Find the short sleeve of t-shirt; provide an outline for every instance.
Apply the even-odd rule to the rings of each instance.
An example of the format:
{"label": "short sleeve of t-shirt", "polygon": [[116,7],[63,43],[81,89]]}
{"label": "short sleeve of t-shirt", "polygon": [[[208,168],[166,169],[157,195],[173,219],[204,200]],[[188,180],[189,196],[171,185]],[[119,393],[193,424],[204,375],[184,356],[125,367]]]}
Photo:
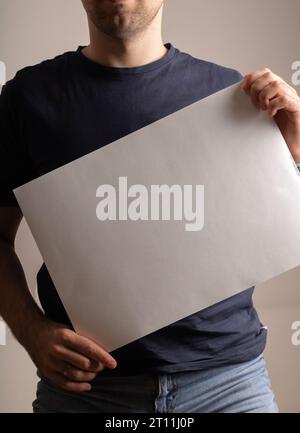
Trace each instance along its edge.
{"label": "short sleeve of t-shirt", "polygon": [[0,206],[19,206],[13,193],[13,189],[31,180],[30,169],[30,163],[26,152],[23,134],[22,133],[22,126],[20,113],[18,113],[18,106],[16,98],[15,83],[13,79],[4,85],[0,97]]}

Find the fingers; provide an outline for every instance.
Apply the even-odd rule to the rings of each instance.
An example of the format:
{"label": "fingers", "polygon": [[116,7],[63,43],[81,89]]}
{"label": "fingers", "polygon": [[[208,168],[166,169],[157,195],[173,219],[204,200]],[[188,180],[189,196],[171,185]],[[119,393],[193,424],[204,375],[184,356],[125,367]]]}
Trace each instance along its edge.
{"label": "fingers", "polygon": [[[256,108],[262,108],[266,106],[268,102],[267,96],[269,98],[277,96],[280,86],[284,84],[283,80],[276,76],[267,69],[263,69],[255,73],[249,74],[245,76],[245,81],[242,85],[243,90],[250,96],[252,101]],[[265,91],[263,97],[263,101],[261,98],[261,92]]]}
{"label": "fingers", "polygon": [[71,329],[61,324],[46,319],[41,324],[38,341],[28,348],[28,352],[41,373],[41,377],[46,377],[62,389],[73,392],[83,392],[91,390],[91,384],[89,383],[95,379],[98,373],[106,367],[115,368],[117,364],[116,360],[103,348],[100,345],[86,337],[78,335]]}
{"label": "fingers", "polygon": [[271,81],[268,79],[262,79],[257,80],[250,88],[250,96],[252,101],[256,108],[267,109],[270,99],[280,95],[281,88],[284,84],[278,81]]}
{"label": "fingers", "polygon": [[296,113],[299,111],[300,114],[300,103],[294,98],[287,95],[283,95],[276,98],[270,101],[268,109],[269,114],[273,117],[277,114],[279,110],[284,109],[292,113],[294,112]]}
{"label": "fingers", "polygon": [[253,72],[246,74],[242,83],[242,87],[247,93],[249,89],[257,80],[261,79],[264,79],[267,83],[267,84],[273,81],[283,81],[280,77],[275,74],[268,68],[264,68]]}
{"label": "fingers", "polygon": [[279,88],[276,81],[272,83],[270,83],[265,87],[258,93],[257,97],[254,96],[257,101],[257,108],[261,108],[262,110],[266,110],[270,107],[269,106],[271,100],[279,95]]}
{"label": "fingers", "polygon": [[97,375],[97,373],[93,372],[88,372],[83,370],[77,369],[66,363],[62,362],[56,366],[58,370],[56,372],[61,374],[66,378],[64,379],[70,380],[76,382],[89,382],[93,380]]}
{"label": "fingers", "polygon": [[73,351],[64,346],[60,345],[55,345],[53,348],[53,356],[60,360],[62,360],[76,368],[82,370],[90,372],[98,372],[105,368],[103,364],[97,361],[88,358],[84,356],[79,353]]}
{"label": "fingers", "polygon": [[96,378],[97,374],[96,372],[90,372],[78,369],[67,363],[63,361],[57,361],[53,363],[52,363],[50,369],[49,367],[50,375],[48,371],[48,375],[50,376],[52,371],[56,373],[63,377],[65,381],[80,382],[85,382],[87,383],[91,381]]}
{"label": "fingers", "polygon": [[106,351],[100,346],[96,343],[88,338],[81,336],[70,330],[66,329],[62,329],[60,335],[61,342],[68,348],[79,353],[84,356],[97,362],[101,362],[102,363],[109,368],[115,368],[117,364],[115,359]]}
{"label": "fingers", "polygon": [[281,78],[275,74],[268,68],[264,68],[246,75],[240,87],[250,96],[252,101],[256,108],[264,110],[268,110],[268,114],[274,117],[280,109],[284,109],[293,113],[299,112],[299,97],[296,90],[290,86]]}
{"label": "fingers", "polygon": [[58,372],[54,371],[52,371],[48,376],[50,380],[54,382],[56,385],[65,390],[70,392],[79,393],[86,392],[90,391],[92,387],[90,383],[84,382],[79,382],[71,380],[67,378],[62,374]]}

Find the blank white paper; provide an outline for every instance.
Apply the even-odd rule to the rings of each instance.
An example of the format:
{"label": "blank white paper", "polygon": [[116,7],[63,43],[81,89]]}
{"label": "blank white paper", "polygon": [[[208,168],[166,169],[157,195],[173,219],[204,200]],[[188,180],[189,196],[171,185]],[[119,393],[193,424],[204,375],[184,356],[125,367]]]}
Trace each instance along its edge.
{"label": "blank white paper", "polygon": [[[93,338],[107,350],[111,351],[288,270],[300,265],[300,177],[286,144],[274,121],[254,107],[238,83],[70,163],[17,188],[14,192],[67,312],[77,332]],[[142,184],[149,188],[154,184],[204,185],[204,228],[199,231],[185,231],[183,221],[99,221],[96,216],[96,207],[99,201],[95,194],[99,185],[108,184],[117,187],[120,176],[128,177],[128,184]]]}

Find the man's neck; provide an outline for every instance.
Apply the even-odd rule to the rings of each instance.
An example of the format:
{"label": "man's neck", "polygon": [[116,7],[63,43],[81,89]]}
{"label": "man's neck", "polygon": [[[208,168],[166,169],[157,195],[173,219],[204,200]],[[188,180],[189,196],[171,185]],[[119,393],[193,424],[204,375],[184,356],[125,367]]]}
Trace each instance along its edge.
{"label": "man's neck", "polygon": [[115,67],[135,67],[145,65],[160,59],[167,53],[167,49],[163,43],[161,33],[161,27],[158,21],[157,25],[150,26],[144,33],[127,40],[116,39],[105,34],[96,29],[94,25],[90,22],[90,43],[82,52],[87,58],[103,65]]}

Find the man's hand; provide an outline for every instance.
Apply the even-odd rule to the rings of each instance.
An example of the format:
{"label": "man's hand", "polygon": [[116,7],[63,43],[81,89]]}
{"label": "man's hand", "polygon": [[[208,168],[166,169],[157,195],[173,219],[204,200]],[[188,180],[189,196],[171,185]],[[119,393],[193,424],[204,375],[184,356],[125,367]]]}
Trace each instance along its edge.
{"label": "man's hand", "polygon": [[101,347],[93,341],[85,337],[79,335],[65,326],[44,318],[38,321],[32,330],[28,332],[24,346],[42,375],[46,377],[60,387],[66,390],[78,393],[91,390],[91,386],[89,382],[95,378],[98,373],[106,367],[111,368],[115,368],[117,364],[115,359]]}
{"label": "man's hand", "polygon": [[281,78],[273,73],[270,69],[265,68],[245,75],[244,79],[241,86],[244,91],[250,96],[253,103],[257,108],[266,111],[276,122],[296,162],[300,164],[300,98],[296,90],[288,84]]}

